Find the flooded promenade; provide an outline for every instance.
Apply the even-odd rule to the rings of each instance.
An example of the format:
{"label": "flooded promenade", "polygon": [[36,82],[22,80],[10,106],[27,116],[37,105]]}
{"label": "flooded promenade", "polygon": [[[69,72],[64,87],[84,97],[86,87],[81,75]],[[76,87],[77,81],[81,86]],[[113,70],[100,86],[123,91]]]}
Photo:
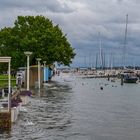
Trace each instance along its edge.
{"label": "flooded promenade", "polygon": [[[12,129],[11,132],[1,132],[0,136],[0,140],[139,140],[140,136],[140,83],[136,84],[124,84],[122,87],[119,80],[115,82],[111,82],[101,78],[100,79],[94,78],[87,79],[85,78],[67,77],[55,76],[50,84],[46,84],[44,90],[39,91],[35,90],[33,97],[31,97],[28,105],[23,107],[23,110],[20,114],[16,123],[12,125]],[[103,90],[99,89],[103,86]]]}

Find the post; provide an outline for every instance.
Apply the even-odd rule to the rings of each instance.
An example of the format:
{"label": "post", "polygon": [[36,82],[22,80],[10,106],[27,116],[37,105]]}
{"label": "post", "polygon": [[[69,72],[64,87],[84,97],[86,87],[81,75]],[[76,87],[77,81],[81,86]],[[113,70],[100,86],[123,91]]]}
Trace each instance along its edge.
{"label": "post", "polygon": [[10,113],[11,105],[11,68],[10,70],[11,64],[11,58],[8,63],[8,110]]}
{"label": "post", "polygon": [[107,76],[109,82],[110,78],[109,73]]}
{"label": "post", "polygon": [[44,65],[44,84],[46,80],[46,70],[45,69],[46,65],[46,61],[43,61]]}
{"label": "post", "polygon": [[29,90],[29,56],[27,56],[27,90]]}
{"label": "post", "polygon": [[30,60],[29,62],[29,56],[33,53],[31,52],[24,52],[24,53],[27,57],[27,90],[29,90],[29,64]]}
{"label": "post", "polygon": [[123,76],[121,74],[121,85],[123,85],[124,81],[123,80]]}
{"label": "post", "polygon": [[40,79],[40,62],[41,58],[37,58],[36,60],[38,61],[38,87],[40,90],[40,82],[41,84]]}

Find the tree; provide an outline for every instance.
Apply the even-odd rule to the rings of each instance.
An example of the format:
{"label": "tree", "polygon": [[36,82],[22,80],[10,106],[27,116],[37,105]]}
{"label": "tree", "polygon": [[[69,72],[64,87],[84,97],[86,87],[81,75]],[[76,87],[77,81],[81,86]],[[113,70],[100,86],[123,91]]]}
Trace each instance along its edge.
{"label": "tree", "polygon": [[31,64],[35,64],[36,62],[36,58],[39,57],[44,61],[45,60],[48,64],[52,64],[55,62],[57,62],[64,65],[68,65],[73,62],[72,61],[75,55],[74,50],[71,46],[67,39],[65,33],[64,35],[62,31],[58,25],[53,25],[52,21],[49,20],[49,19],[42,16],[18,16],[16,20],[15,19],[14,27],[10,27],[6,28],[6,27],[0,30],[0,45],[3,47],[0,47],[0,51],[3,57],[4,56],[11,56],[12,58],[12,67],[15,69],[21,66],[24,66],[26,62],[26,56],[24,55],[24,51],[30,51],[34,53],[31,57]]}

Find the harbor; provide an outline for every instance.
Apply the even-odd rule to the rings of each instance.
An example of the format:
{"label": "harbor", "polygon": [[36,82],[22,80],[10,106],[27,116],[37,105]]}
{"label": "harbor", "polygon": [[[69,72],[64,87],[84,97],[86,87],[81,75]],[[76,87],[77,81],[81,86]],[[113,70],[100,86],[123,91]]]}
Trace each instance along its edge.
{"label": "harbor", "polygon": [[[56,76],[52,78],[52,82],[44,85],[44,90],[40,91],[34,89],[34,95],[30,98],[27,106],[24,106],[24,110],[20,113],[17,121],[12,125],[12,130],[8,133],[4,133],[0,134],[0,139],[10,139],[8,140],[19,139],[24,140],[29,139],[33,139],[48,140],[59,139],[63,140],[67,139],[70,140],[74,139],[78,140],[93,139],[98,139],[102,140],[107,139],[116,140],[114,139],[123,140],[133,140],[131,139],[139,140],[140,135],[139,134],[140,120],[139,118],[140,112],[139,108],[140,104],[139,100],[140,100],[139,88],[140,84],[125,84],[121,86],[119,81],[112,82],[107,80],[106,78],[96,78],[85,79],[67,74],[60,74],[60,76]],[[103,90],[99,89],[102,85]]]}
{"label": "harbor", "polygon": [[63,0],[51,1],[53,0],[19,1],[15,0],[11,1],[1,0],[0,25],[0,140],[140,140],[140,56],[140,22],[139,18],[140,1],[114,0],[110,1],[102,0],[87,1],[75,0]]}

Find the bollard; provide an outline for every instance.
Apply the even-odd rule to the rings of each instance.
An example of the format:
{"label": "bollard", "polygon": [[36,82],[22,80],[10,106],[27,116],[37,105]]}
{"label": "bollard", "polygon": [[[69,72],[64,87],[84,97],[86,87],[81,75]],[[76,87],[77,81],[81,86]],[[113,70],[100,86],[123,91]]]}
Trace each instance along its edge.
{"label": "bollard", "polygon": [[12,109],[11,107],[11,121],[12,123],[16,122],[17,118],[17,114],[18,116],[17,112],[18,114],[17,107],[13,107]]}
{"label": "bollard", "polygon": [[110,78],[109,74],[108,73],[108,77],[107,75],[108,79],[109,82]]}
{"label": "bollard", "polygon": [[121,76],[121,84],[122,86],[124,81],[123,80],[123,76]]}

